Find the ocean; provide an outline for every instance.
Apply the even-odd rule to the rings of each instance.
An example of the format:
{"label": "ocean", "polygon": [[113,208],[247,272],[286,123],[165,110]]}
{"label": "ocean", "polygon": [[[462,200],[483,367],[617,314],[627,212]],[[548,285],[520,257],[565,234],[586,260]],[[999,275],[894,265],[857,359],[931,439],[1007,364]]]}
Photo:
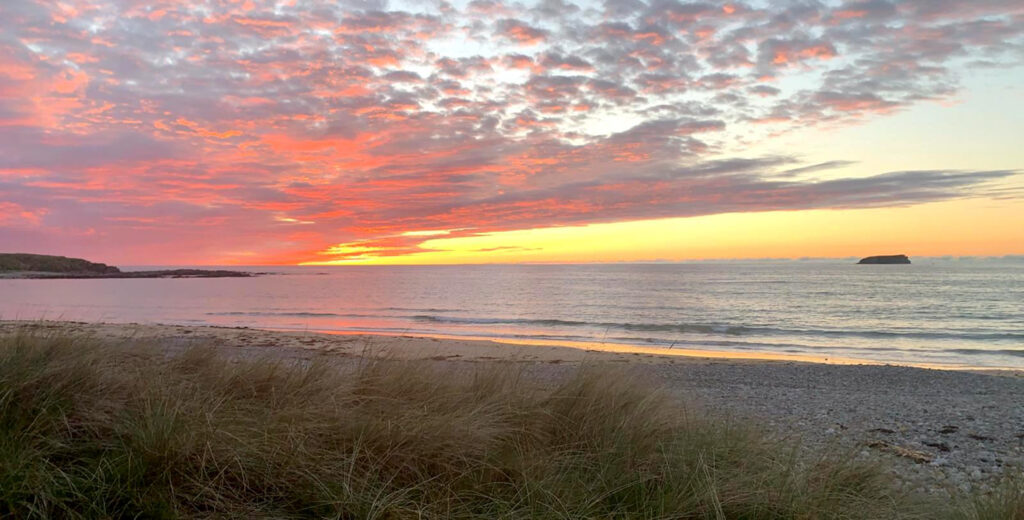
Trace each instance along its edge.
{"label": "ocean", "polygon": [[104,322],[236,326],[271,329],[457,336],[535,342],[545,341],[771,354],[790,354],[913,365],[1009,368],[1024,368],[1024,261],[924,259],[909,265],[856,265],[848,260],[694,262],[690,263],[546,265],[274,267],[229,268],[271,273],[253,278],[187,279],[25,280],[0,279],[0,319],[54,319]]}

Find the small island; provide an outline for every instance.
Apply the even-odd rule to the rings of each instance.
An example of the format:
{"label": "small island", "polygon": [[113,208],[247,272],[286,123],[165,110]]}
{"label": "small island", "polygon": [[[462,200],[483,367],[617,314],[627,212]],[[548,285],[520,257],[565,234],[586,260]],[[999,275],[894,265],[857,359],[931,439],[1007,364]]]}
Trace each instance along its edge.
{"label": "small island", "polygon": [[863,258],[857,264],[912,264],[907,255],[899,254],[901,255],[889,255],[871,256]]}
{"label": "small island", "polygon": [[101,263],[92,262],[82,259],[59,256],[18,253],[0,253],[0,278],[43,279],[101,279],[124,278],[210,278],[233,277],[251,277],[257,273],[223,270],[181,269],[142,271],[122,271],[116,267]]}

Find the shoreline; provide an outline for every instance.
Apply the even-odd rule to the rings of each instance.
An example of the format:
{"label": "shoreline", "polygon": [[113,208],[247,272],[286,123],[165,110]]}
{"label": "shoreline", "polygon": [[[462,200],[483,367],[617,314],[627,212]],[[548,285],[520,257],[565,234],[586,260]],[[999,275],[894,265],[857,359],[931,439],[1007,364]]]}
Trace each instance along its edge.
{"label": "shoreline", "polygon": [[[128,328],[163,335],[174,332],[166,328],[179,328],[210,331],[213,336],[224,336],[213,331],[245,331],[276,334],[281,338],[290,338],[288,346],[311,348],[310,337],[321,338],[313,344],[330,352],[338,349],[345,353],[345,345],[357,341],[373,344],[386,344],[395,356],[404,359],[416,359],[423,349],[457,350],[458,357],[483,361],[508,358],[523,361],[563,363],[567,362],[602,361],[654,363],[734,362],[747,363],[799,363],[848,366],[891,366],[930,370],[950,371],[1024,378],[1024,368],[931,363],[899,363],[867,359],[805,354],[750,351],[745,352],[713,349],[677,348],[618,342],[515,338],[435,333],[353,330],[305,329],[198,324],[76,321],[72,320],[12,320],[0,319],[0,332],[11,326],[35,326],[39,324],[85,326],[106,329]],[[348,338],[337,342],[328,339]],[[296,335],[305,340],[296,342]]]}
{"label": "shoreline", "polygon": [[[0,320],[0,335],[20,328],[78,333],[82,332],[119,339],[164,340],[175,338],[187,342],[212,341],[223,347],[294,349],[321,354],[352,356],[371,354],[406,360],[449,358],[462,361],[507,361],[557,364],[591,362],[666,363],[701,363],[721,361],[744,363],[764,363],[781,362],[814,363],[818,360],[810,356],[767,354],[685,349],[668,350],[659,348],[606,343],[602,344],[554,340],[542,341],[435,334],[326,330],[303,330],[214,325],[184,325],[180,324],[92,322],[68,320]],[[859,361],[848,360],[851,365]]]}
{"label": "shoreline", "polygon": [[[592,355],[619,354],[641,357],[619,358],[640,363],[652,363],[678,359],[688,362],[786,363],[798,363],[847,366],[886,366],[943,371],[951,371],[998,376],[1024,377],[1024,368],[976,366],[952,364],[896,363],[866,359],[786,353],[746,352],[706,349],[655,347],[636,344],[609,342],[595,342],[548,339],[525,339],[464,335],[457,335],[409,332],[400,334],[391,332],[329,330],[313,329],[298,331],[294,329],[274,328],[242,327],[248,330],[282,333],[322,334],[332,336],[379,337],[389,340],[395,338],[417,338],[447,341],[479,343],[482,348],[487,344],[522,347],[526,353],[535,348],[580,350]],[[196,325],[196,327],[205,327],[235,329],[231,327],[211,325]]]}
{"label": "shoreline", "polygon": [[[760,352],[755,351],[747,352],[707,349],[656,347],[628,343],[539,339],[525,339],[463,335],[420,333],[409,333],[397,334],[389,332],[359,331],[341,331],[310,329],[307,333],[347,336],[379,336],[387,338],[404,337],[476,342],[520,346],[527,348],[549,347],[583,350],[590,353],[636,354],[671,359],[680,358],[691,360],[749,362],[780,362],[831,365],[892,366],[931,370],[954,371],[992,375],[1024,377],[1024,368],[978,366],[957,364],[897,363],[866,359],[831,356],[818,356],[806,354]],[[293,329],[261,328],[249,328],[271,332],[297,332]]]}
{"label": "shoreline", "polygon": [[501,343],[492,341],[352,333],[335,334],[187,325],[107,324],[66,321],[0,321],[0,336],[22,331],[49,334],[79,334],[100,339],[145,342],[173,355],[194,346],[208,345],[230,359],[266,359],[292,363],[324,361],[344,367],[370,357],[420,362],[446,370],[472,370],[474,365],[488,363],[515,363],[522,367],[525,374],[540,381],[556,381],[569,376],[582,364],[604,364],[629,367],[644,379],[702,410],[712,410],[745,422],[752,421],[778,438],[793,440],[811,448],[835,447],[860,459],[885,458],[906,487],[940,495],[974,488],[995,489],[1003,476],[1024,469],[1024,371],[941,370],[881,364],[829,364],[795,360],[651,354]]}

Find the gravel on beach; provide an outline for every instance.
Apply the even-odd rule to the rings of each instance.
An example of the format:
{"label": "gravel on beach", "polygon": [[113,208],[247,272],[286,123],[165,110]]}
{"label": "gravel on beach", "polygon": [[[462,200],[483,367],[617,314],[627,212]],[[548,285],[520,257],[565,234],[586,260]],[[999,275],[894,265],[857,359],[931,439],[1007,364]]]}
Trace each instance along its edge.
{"label": "gravel on beach", "polygon": [[910,488],[936,494],[948,494],[977,486],[986,490],[998,485],[1001,477],[1024,470],[1024,377],[890,366],[778,363],[744,364],[714,362],[705,364],[650,365],[643,367],[676,392],[694,397],[705,406],[761,421],[770,432],[799,439],[811,447],[832,445],[864,458],[881,456],[890,460],[901,481]]}

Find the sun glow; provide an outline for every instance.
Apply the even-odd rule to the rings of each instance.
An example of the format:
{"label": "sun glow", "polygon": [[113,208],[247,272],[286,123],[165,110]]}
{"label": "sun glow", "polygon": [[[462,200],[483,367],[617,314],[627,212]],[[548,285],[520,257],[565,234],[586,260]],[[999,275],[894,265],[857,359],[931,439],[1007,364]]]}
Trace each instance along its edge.
{"label": "sun glow", "polygon": [[1009,254],[1020,250],[1017,232],[988,233],[1020,218],[1024,187],[1024,148],[1020,148],[1024,76],[1019,50],[1024,34],[1018,11],[1006,2],[812,2],[797,8],[785,2],[455,2],[441,6],[401,0],[366,11],[353,3],[324,0],[264,2],[64,2],[21,0],[0,7],[0,234],[1,248],[103,259],[120,264],[558,262],[858,254],[880,248],[953,254]]}
{"label": "sun glow", "polygon": [[421,251],[395,256],[376,256],[373,248],[343,248],[332,251],[359,254],[340,261],[315,261],[308,264],[453,264],[462,263],[672,261],[725,258],[850,257],[881,253],[905,253],[912,256],[1024,254],[1024,227],[1016,225],[1024,211],[1024,204],[1014,201],[964,200],[905,207],[858,210],[819,210],[724,214],[701,217],[613,223],[489,233],[474,236],[430,239],[419,244]]}

